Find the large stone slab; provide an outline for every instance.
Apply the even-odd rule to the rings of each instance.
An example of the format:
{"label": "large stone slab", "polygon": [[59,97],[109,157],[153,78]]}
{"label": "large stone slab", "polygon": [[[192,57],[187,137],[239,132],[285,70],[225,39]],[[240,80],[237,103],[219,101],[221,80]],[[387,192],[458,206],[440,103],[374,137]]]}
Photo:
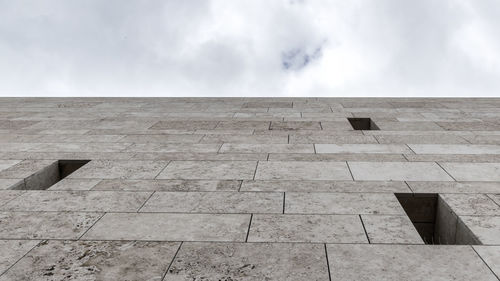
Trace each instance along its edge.
{"label": "large stone slab", "polygon": [[329,278],[324,246],[315,244],[262,243],[183,243],[165,279],[172,280],[278,280],[301,281],[305,280],[316,281],[328,281]]}
{"label": "large stone slab", "polygon": [[0,239],[77,239],[85,233],[102,215],[102,213],[80,213],[58,212],[0,212],[0,223],[2,227],[0,229]]}
{"label": "large stone slab", "polygon": [[141,206],[145,203],[147,199],[151,196],[152,192],[131,192],[109,191],[28,191],[5,205],[0,207],[0,210],[13,211],[22,211],[45,212],[51,211],[96,212],[133,212],[138,211]]}
{"label": "large stone slab", "polygon": [[153,213],[108,213],[93,226],[82,238],[86,240],[131,240],[156,241],[245,241],[248,227],[250,219],[250,215],[240,214],[175,214]]}
{"label": "large stone slab", "polygon": [[127,242],[115,241],[44,241],[37,246],[3,275],[0,280],[30,280],[35,281],[48,280],[161,280],[167,269],[181,243],[163,242],[147,242],[131,241]]}
{"label": "large stone slab", "polygon": [[248,242],[297,242],[320,243],[368,243],[360,218],[356,215],[290,215],[286,214],[282,215],[262,215],[253,216],[248,238]]}
{"label": "large stone slab", "polygon": [[159,179],[192,179],[194,180],[201,179],[237,180],[253,179],[257,162],[253,161],[173,161],[156,177]]}
{"label": "large stone slab", "polygon": [[497,279],[470,246],[418,245],[348,245],[332,244],[327,246],[328,256],[332,281],[347,281],[370,280],[377,281],[382,280],[393,281],[406,280],[410,281],[431,280],[476,280],[493,281]]}
{"label": "large stone slab", "polygon": [[294,214],[374,214],[401,215],[405,214],[403,209],[394,194],[380,193],[286,193],[285,208],[285,213]]}
{"label": "large stone slab", "polygon": [[157,212],[180,213],[282,213],[283,207],[283,193],[273,193],[261,192],[257,193],[249,192],[156,192],[141,209],[141,212]]}
{"label": "large stone slab", "polygon": [[441,165],[446,171],[458,181],[500,181],[500,163],[441,163]]}
{"label": "large stone slab", "polygon": [[453,179],[442,169],[435,163],[405,162],[349,162],[350,169],[355,180],[359,180],[364,181],[364,180],[405,181],[453,181]]}
{"label": "large stone slab", "polygon": [[417,154],[500,154],[500,145],[482,145],[460,144],[411,144],[407,145]]}
{"label": "large stone slab", "polygon": [[256,180],[352,180],[349,170],[345,162],[316,162],[302,161],[298,162],[288,161],[278,161],[266,162],[260,161],[257,167],[257,171],[255,175]]}
{"label": "large stone slab", "polygon": [[315,144],[316,152],[319,153],[371,153],[404,154],[411,154],[412,152],[406,145],[396,144],[324,144],[318,143],[320,144]]}
{"label": "large stone slab", "polygon": [[153,179],[167,166],[168,162],[164,161],[120,161],[98,160],[90,162],[70,175],[69,178],[112,179]]}
{"label": "large stone slab", "polygon": [[94,190],[113,190],[117,191],[121,190],[126,191],[238,191],[241,185],[242,181],[236,180],[121,180],[103,180],[91,189]]}

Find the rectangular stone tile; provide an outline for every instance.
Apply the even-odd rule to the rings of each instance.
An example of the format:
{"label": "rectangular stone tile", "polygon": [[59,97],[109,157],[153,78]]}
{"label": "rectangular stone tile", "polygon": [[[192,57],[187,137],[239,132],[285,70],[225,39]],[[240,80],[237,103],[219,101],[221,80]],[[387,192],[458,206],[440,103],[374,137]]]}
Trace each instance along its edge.
{"label": "rectangular stone tile", "polygon": [[11,268],[0,280],[24,280],[28,281],[49,280],[63,280],[67,279],[80,280],[161,280],[168,266],[174,257],[180,243],[158,242],[148,242],[98,241],[44,241],[36,247]]}
{"label": "rectangular stone tile", "polygon": [[500,217],[497,213],[497,216],[460,216],[459,222],[457,226],[457,241],[463,240],[461,236],[460,238],[460,233],[464,232],[459,230],[462,229],[464,224],[466,228],[472,232],[474,236],[478,239],[481,244],[488,245],[500,245]]}
{"label": "rectangular stone tile", "polygon": [[[232,134],[226,135],[220,135],[212,134],[210,135],[205,135],[200,142],[203,143],[235,143],[258,144],[284,144],[288,143],[288,136],[268,135],[236,135]],[[219,130],[215,131],[218,132]]]}
{"label": "rectangular stone tile", "polygon": [[337,162],[346,161],[363,161],[386,162],[405,162],[408,160],[401,154],[383,154],[375,153],[371,154],[361,153],[334,153],[316,154],[294,153],[282,154],[278,154],[270,153],[268,160],[271,161],[333,161]]}
{"label": "rectangular stone tile", "polygon": [[405,214],[404,211],[393,193],[286,193],[285,200],[285,213],[288,214],[376,214],[399,215]]}
{"label": "rectangular stone tile", "polygon": [[38,160],[40,161],[46,159],[56,159],[89,160],[89,159],[96,160],[127,160],[131,159],[134,153],[126,153],[120,152],[116,153],[104,152],[14,152],[0,154],[0,157],[4,157],[10,159],[19,157],[23,158],[27,160]]}
{"label": "rectangular stone tile", "polygon": [[314,162],[304,161],[300,162],[284,161],[280,161],[266,162],[260,161],[257,168],[255,179],[260,180],[351,180],[352,178],[347,166],[345,162]]}
{"label": "rectangular stone tile", "polygon": [[315,152],[314,148],[312,144],[242,144],[224,143],[221,148],[219,152],[222,153],[293,153],[313,153]]}
{"label": "rectangular stone tile", "polygon": [[55,184],[51,186],[48,190],[52,191],[55,190],[74,190],[74,191],[78,190],[83,191],[92,189],[93,187],[101,181],[101,179],[78,179],[64,178]]}
{"label": "rectangular stone tile", "polygon": [[461,216],[462,215],[500,215],[500,206],[495,203],[491,198],[484,194],[440,194],[441,197],[446,203],[453,211],[457,215]]}
{"label": "rectangular stone tile", "polygon": [[179,134],[162,134],[160,135],[128,135],[123,137],[120,141],[130,143],[198,143],[202,139],[203,135]]}
{"label": "rectangular stone tile", "polygon": [[176,214],[154,213],[108,213],[81,238],[87,240],[138,240],[163,241],[245,241],[247,231],[250,219],[250,215],[242,214]]}
{"label": "rectangular stone tile", "polygon": [[341,103],[343,107],[344,108],[348,108],[352,111],[352,108],[370,108],[371,111],[374,108],[383,108],[385,112],[394,106],[390,104],[391,103],[382,100],[376,101],[377,100],[367,99],[362,99],[356,100],[354,99],[350,101],[342,101]]}
{"label": "rectangular stone tile", "polygon": [[243,104],[242,108],[266,108],[270,107],[277,108],[292,108],[292,102],[269,101],[268,101],[255,101],[250,102],[247,102]]}
{"label": "rectangular stone tile", "polygon": [[177,153],[181,152],[194,153],[216,153],[219,149],[221,145],[219,144],[212,144],[174,143],[137,143],[130,146],[125,150],[128,152],[147,152],[170,153]]}
{"label": "rectangular stone tile", "polygon": [[348,162],[350,169],[355,180],[380,180],[389,181],[393,180],[398,181],[453,181],[453,179],[442,169],[436,163],[414,162]]}
{"label": "rectangular stone tile", "polygon": [[101,213],[87,213],[51,212],[0,212],[0,239],[77,239],[87,231],[102,215]]}
{"label": "rectangular stone tile", "polygon": [[457,131],[500,131],[500,124],[496,124],[488,122],[436,122],[437,124],[438,125],[446,130]]}
{"label": "rectangular stone tile", "polygon": [[257,193],[249,192],[156,192],[140,210],[142,212],[158,212],[181,213],[282,213],[283,209],[283,193],[271,193],[261,192]]}
{"label": "rectangular stone tile", "polygon": [[320,143],[341,144],[362,144],[377,143],[376,139],[372,136],[356,135],[299,135],[291,134],[290,137],[290,143],[298,143],[296,144],[305,143]]}
{"label": "rectangular stone tile", "polygon": [[164,161],[119,161],[99,160],[95,160],[90,162],[70,175],[69,178],[103,179],[153,179],[164,169],[168,162]]}
{"label": "rectangular stone tile", "polygon": [[328,271],[324,246],[312,244],[270,243],[183,243],[172,265],[165,278],[167,280],[276,280],[299,281],[307,280],[316,281],[329,281]]}
{"label": "rectangular stone tile", "polygon": [[150,128],[148,129],[154,130],[177,129],[187,130],[204,129],[214,129],[217,125],[219,121],[205,121],[187,120],[177,121],[171,120],[173,121],[160,121],[156,123]]}
{"label": "rectangular stone tile", "polygon": [[319,122],[306,121],[288,121],[286,122],[275,121],[271,122],[270,130],[282,130],[286,131],[293,130],[321,130],[321,127]]}
{"label": "rectangular stone tile", "polygon": [[[362,131],[363,135],[386,136],[415,136],[426,135],[431,136],[429,135],[440,136],[461,136],[474,134],[469,131],[454,131],[432,130],[423,130],[423,131],[407,129],[408,130],[393,130],[395,131],[387,130],[374,130]],[[419,123],[421,122],[416,122]]]}
{"label": "rectangular stone tile", "polygon": [[356,215],[281,215],[254,215],[252,221],[248,237],[248,242],[297,242],[320,243],[368,243],[360,218]]}
{"label": "rectangular stone tile", "polygon": [[[0,276],[8,269],[13,265],[20,259],[29,251],[41,241],[35,240],[0,240],[0,253],[2,253],[0,256]],[[18,279],[21,280],[26,280],[24,279]]]}
{"label": "rectangular stone tile", "polygon": [[403,156],[409,161],[412,162],[457,162],[480,163],[496,163],[500,162],[500,155],[498,154],[488,155],[490,154],[407,154]]}
{"label": "rectangular stone tile", "polygon": [[[212,135],[233,135],[237,136],[244,135],[252,135],[254,134],[254,130],[252,129],[238,130],[223,130],[220,129],[216,130],[197,130],[193,133],[196,134],[200,134],[209,136]],[[265,132],[268,132],[268,130],[265,130]]]}
{"label": "rectangular stone tile", "polygon": [[224,180],[253,179],[257,163],[254,161],[172,161],[156,179],[213,179]]}
{"label": "rectangular stone tile", "polygon": [[332,281],[356,281],[360,280],[371,281],[388,280],[393,281],[406,280],[410,281],[425,280],[476,280],[493,281],[497,279],[477,255],[470,246],[424,245],[349,245],[333,244],[327,246],[328,256]]}
{"label": "rectangular stone tile", "polygon": [[36,139],[36,141],[31,142],[46,143],[83,143],[87,142],[94,143],[107,143],[124,142],[128,141],[123,141],[124,135],[98,135],[66,134],[46,134],[48,135],[43,135]]}
{"label": "rectangular stone tile", "polygon": [[401,215],[397,216],[391,215],[360,215],[368,236],[370,243],[375,244],[381,243],[388,244],[425,244],[410,220],[407,215]]}
{"label": "rectangular stone tile", "polygon": [[408,145],[416,154],[500,154],[500,145],[482,145],[462,144],[458,144],[454,145],[450,144],[410,144]]}
{"label": "rectangular stone tile", "polygon": [[240,191],[257,191],[280,192],[387,192],[411,192],[405,182],[399,181],[386,181],[388,182],[380,181],[295,181],[287,180],[265,181],[258,180],[256,181],[243,181]]}
{"label": "rectangular stone tile", "polygon": [[500,193],[500,182],[408,182],[408,184],[412,190],[416,193]]}
{"label": "rectangular stone tile", "polygon": [[30,191],[25,193],[1,207],[0,210],[17,211],[32,211],[41,212],[58,211],[103,212],[136,212],[152,194],[152,192],[133,192],[111,191]]}
{"label": "rectangular stone tile", "polygon": [[476,246],[472,246],[482,259],[497,276],[498,278],[500,275],[500,246],[480,246],[474,245]]}
{"label": "rectangular stone tile", "polygon": [[376,153],[411,154],[412,152],[406,145],[392,144],[315,144],[316,152],[319,153]]}
{"label": "rectangular stone tile", "polygon": [[220,121],[215,129],[220,130],[245,130],[249,129],[260,130],[265,130],[269,129],[270,123],[269,121]]}
{"label": "rectangular stone tile", "polygon": [[468,143],[463,137],[451,135],[405,135],[379,135],[375,136],[379,143],[384,144],[396,143],[405,144],[462,144]]}
{"label": "rectangular stone tile", "polygon": [[500,181],[500,163],[441,163],[441,165],[446,171],[458,181]]}
{"label": "rectangular stone tile", "polygon": [[312,130],[297,130],[293,131],[271,130],[255,130],[253,135],[273,135],[286,136],[290,135],[301,136],[354,136],[363,136],[364,131],[356,131],[351,129],[351,130],[322,130],[318,131]]}
{"label": "rectangular stone tile", "polygon": [[266,153],[254,153],[250,154],[246,153],[231,153],[227,154],[211,153],[192,153],[186,152],[178,153],[180,152],[173,153],[151,152],[140,152],[142,153],[137,153],[131,158],[134,160],[163,160],[168,161],[172,160],[183,161],[248,161],[267,160],[268,154]]}
{"label": "rectangular stone tile", "polygon": [[234,191],[238,191],[242,182],[238,180],[102,180],[91,190],[112,190],[117,191],[121,190],[126,191]]}
{"label": "rectangular stone tile", "polygon": [[265,112],[235,112],[233,118],[247,120],[273,121],[280,121],[284,119],[282,118],[289,117],[294,118],[298,118],[302,117],[300,112],[279,112],[275,113]]}
{"label": "rectangular stone tile", "polygon": [[122,151],[131,145],[131,143],[40,143],[28,149],[28,151],[35,152],[120,152]]}
{"label": "rectangular stone tile", "polygon": [[377,126],[382,130],[387,131],[441,131],[444,129],[436,124],[437,123],[431,122],[394,122],[378,121],[380,122],[376,122]]}
{"label": "rectangular stone tile", "polygon": [[320,122],[322,129],[322,130],[333,131],[346,131],[353,130],[352,126],[350,124],[347,120],[343,121],[324,121]]}

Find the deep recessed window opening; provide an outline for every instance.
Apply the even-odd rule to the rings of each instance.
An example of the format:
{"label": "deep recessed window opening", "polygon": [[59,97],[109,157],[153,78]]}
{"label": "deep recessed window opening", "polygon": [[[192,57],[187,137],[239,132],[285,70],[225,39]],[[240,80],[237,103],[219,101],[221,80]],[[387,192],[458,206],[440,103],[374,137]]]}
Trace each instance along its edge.
{"label": "deep recessed window opening", "polygon": [[465,245],[477,245],[481,244],[477,238],[452,210],[438,194],[433,193],[429,194],[417,193],[395,193],[396,197],[410,219],[423,241],[427,244]]}
{"label": "deep recessed window opening", "polygon": [[354,130],[379,130],[378,126],[370,119],[372,118],[347,118]]}
{"label": "deep recessed window opening", "polygon": [[24,179],[24,184],[17,186],[12,189],[33,190],[45,190],[71,174],[89,162],[91,160],[58,160],[36,172],[28,177]]}
{"label": "deep recessed window opening", "polygon": [[346,119],[350,121],[349,122],[354,130],[380,130],[373,120],[369,118],[348,118]]}

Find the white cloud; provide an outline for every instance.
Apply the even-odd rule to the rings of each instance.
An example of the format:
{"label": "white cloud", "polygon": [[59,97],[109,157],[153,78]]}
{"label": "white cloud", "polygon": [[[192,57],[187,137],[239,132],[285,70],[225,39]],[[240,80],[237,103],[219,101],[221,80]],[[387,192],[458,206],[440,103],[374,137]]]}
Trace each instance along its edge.
{"label": "white cloud", "polygon": [[79,1],[51,0],[40,1],[0,0],[0,95],[101,96],[380,96],[500,96],[500,2],[495,0],[446,1],[356,0],[351,1],[331,0],[266,0],[239,1],[217,0],[163,1],[83,0]]}

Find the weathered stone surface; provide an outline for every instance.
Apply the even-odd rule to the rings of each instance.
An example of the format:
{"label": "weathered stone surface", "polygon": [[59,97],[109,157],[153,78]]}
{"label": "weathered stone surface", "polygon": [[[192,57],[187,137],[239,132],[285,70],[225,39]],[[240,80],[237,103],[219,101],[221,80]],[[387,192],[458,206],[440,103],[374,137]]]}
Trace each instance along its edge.
{"label": "weathered stone surface", "polygon": [[417,245],[327,245],[328,255],[332,280],[352,281],[363,280],[388,280],[392,281],[405,280],[478,280],[492,281],[498,280],[477,255],[470,246],[439,246]]}
{"label": "weathered stone surface", "polygon": [[[497,280],[499,274],[498,259],[500,204],[500,99],[450,99],[260,98],[0,98],[0,280],[279,280]],[[58,160],[92,160],[65,178],[61,178]],[[381,130],[354,130],[347,117],[370,118]],[[468,245],[422,245],[424,241]]]}
{"label": "weathered stone surface", "polygon": [[2,226],[0,229],[0,239],[77,239],[87,231],[102,215],[102,213],[80,213],[58,212],[0,212],[0,222]]}
{"label": "weathered stone surface", "polygon": [[173,161],[156,177],[159,179],[192,179],[194,180],[201,179],[242,180],[254,178],[255,170],[257,162],[253,161]]}
{"label": "weathered stone surface", "polygon": [[0,280],[83,280],[161,280],[167,267],[175,255],[180,243],[156,242],[137,242],[99,241],[44,241],[37,246],[19,262],[4,275],[0,277]]}
{"label": "weathered stone surface", "polygon": [[325,281],[329,280],[327,264],[324,246],[315,244],[261,243],[256,244],[244,243],[184,243],[166,276],[166,280],[281,280],[300,281],[304,280],[319,281]]}
{"label": "weathered stone surface", "polygon": [[360,219],[358,215],[286,215],[253,215],[252,222],[248,238],[248,242],[302,242],[325,243],[368,243]]}
{"label": "weathered stone surface", "polygon": [[178,214],[156,213],[108,213],[93,226],[91,230],[84,235],[82,239],[91,240],[132,240],[155,241],[237,241],[244,242],[250,219],[250,215],[236,214]]}
{"label": "weathered stone surface", "polygon": [[282,213],[283,207],[283,194],[279,193],[273,193],[261,192],[257,193],[251,192],[156,192],[141,209],[141,212],[157,212],[180,213]]}

